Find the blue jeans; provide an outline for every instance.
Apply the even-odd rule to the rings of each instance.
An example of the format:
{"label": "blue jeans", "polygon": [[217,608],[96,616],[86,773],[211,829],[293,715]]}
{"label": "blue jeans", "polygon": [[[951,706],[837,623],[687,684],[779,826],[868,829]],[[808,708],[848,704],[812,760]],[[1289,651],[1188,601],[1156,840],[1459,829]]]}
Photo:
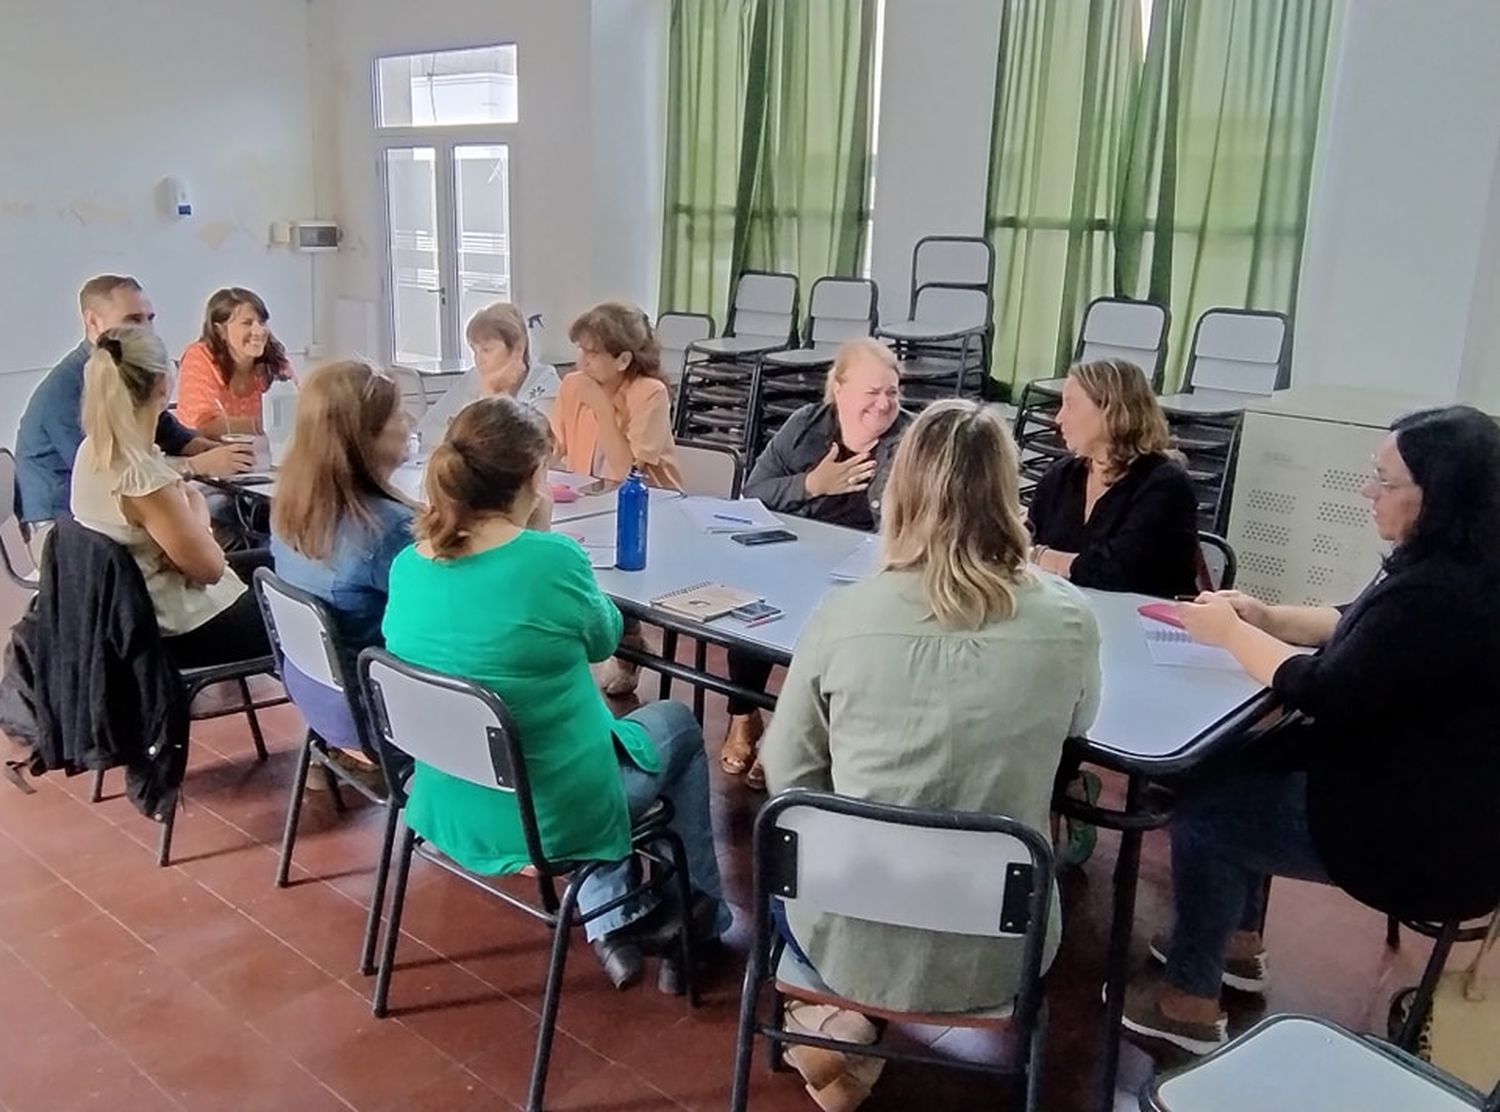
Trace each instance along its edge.
{"label": "blue jeans", "polygon": [[[687,706],[673,701],[661,701],[640,708],[626,717],[643,726],[660,753],[660,772],[646,773],[624,757],[620,763],[620,773],[632,821],[642,815],[660,798],[667,800],[675,811],[671,827],[683,841],[691,888],[717,902],[713,934],[720,935],[731,925],[732,915],[723,898],[710,813],[710,790],[702,729]],[[623,895],[633,885],[634,861],[629,857],[592,873],[579,890],[579,907],[584,913]],[[654,895],[644,893],[585,925],[590,941],[617,930],[651,911],[657,905]]]}
{"label": "blue jeans", "polygon": [[1257,930],[1261,922],[1265,877],[1276,875],[1330,884],[1328,873],[1312,841],[1307,818],[1306,774],[1258,771],[1230,774],[1183,800],[1170,824],[1175,923],[1167,964],[1167,979],[1173,986],[1193,995],[1218,999],[1228,943],[1236,930]]}

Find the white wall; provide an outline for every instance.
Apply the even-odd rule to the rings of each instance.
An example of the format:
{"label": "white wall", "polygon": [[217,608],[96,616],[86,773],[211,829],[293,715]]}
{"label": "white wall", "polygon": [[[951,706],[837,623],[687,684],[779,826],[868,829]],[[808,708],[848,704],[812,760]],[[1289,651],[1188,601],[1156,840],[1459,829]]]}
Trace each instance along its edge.
{"label": "white wall", "polygon": [[1500,4],[1492,0],[1442,0],[1414,5],[1405,0],[1352,0],[1344,6],[1343,31],[1316,166],[1298,308],[1294,381],[1416,391],[1446,400],[1487,391],[1493,398],[1500,367],[1474,365],[1487,344],[1490,359],[1500,355],[1494,328],[1500,245],[1496,171],[1500,137]]}
{"label": "white wall", "polygon": [[[654,316],[657,308],[663,216],[663,182],[665,147],[666,50],[670,0],[592,0],[588,83],[591,91],[593,295],[596,300],[621,299],[634,302]],[[559,320],[551,332],[565,332],[566,322]]]}
{"label": "white wall", "polygon": [[[132,0],[127,6],[105,0],[50,0],[11,7],[0,42],[0,135],[5,136],[0,186],[0,302],[10,326],[0,332],[0,378],[54,364],[80,337],[76,293],[84,279],[105,270],[138,275],[156,304],[159,331],[175,353],[197,334],[206,297],[216,286],[239,283],[259,291],[270,305],[273,328],[292,350],[304,349],[310,337],[311,269],[308,257],[268,246],[269,224],[310,215],[314,201],[305,0],[263,0],[250,8],[238,0]],[[188,182],[194,215],[183,220],[165,215],[157,185],[170,174]],[[29,375],[2,387],[5,443],[13,436],[15,383],[31,384]]]}
{"label": "white wall", "polygon": [[993,0],[886,0],[871,269],[881,293],[881,315],[891,321],[906,316],[912,250],[918,238],[931,234],[983,235],[986,203],[995,78],[998,55],[1001,5]]}

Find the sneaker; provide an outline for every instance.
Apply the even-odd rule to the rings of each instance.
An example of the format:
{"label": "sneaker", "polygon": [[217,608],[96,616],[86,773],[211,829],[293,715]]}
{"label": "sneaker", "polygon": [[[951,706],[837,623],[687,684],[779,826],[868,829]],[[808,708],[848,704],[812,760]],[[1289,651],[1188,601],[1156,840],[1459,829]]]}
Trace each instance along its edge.
{"label": "sneaker", "polygon": [[1193,1023],[1168,1016],[1161,1010],[1159,1000],[1159,985],[1152,983],[1130,984],[1126,990],[1122,1026],[1135,1034],[1165,1042],[1196,1055],[1208,1054],[1227,1042],[1227,1019],[1222,1013],[1212,1024]]}
{"label": "sneaker", "polygon": [[[1263,949],[1251,957],[1227,957],[1222,974],[1222,982],[1225,987],[1241,992],[1253,994],[1264,994],[1268,983],[1268,967],[1267,952]],[[1157,962],[1165,966],[1171,945],[1171,937],[1162,933],[1152,936],[1148,946],[1149,955]]]}

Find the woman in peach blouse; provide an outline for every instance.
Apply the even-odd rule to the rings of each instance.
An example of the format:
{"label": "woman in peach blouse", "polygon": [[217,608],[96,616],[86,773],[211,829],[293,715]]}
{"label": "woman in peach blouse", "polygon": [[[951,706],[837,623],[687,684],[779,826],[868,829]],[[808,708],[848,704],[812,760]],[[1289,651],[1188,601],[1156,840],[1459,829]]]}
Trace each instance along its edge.
{"label": "woman in peach blouse", "polygon": [[217,290],[207,303],[201,337],[184,351],[181,361],[178,400],[178,418],[204,436],[220,440],[227,434],[254,434],[261,431],[261,397],[273,380],[290,377],[290,366],[284,348],[268,329],[269,313],[263,300],[249,289],[230,287]]}
{"label": "woman in peach blouse", "polygon": [[625,480],[633,466],[640,469],[649,485],[680,490],[681,480],[671,428],[669,394],[660,370],[660,349],[647,317],[638,309],[616,301],[597,305],[574,321],[568,336],[578,347],[576,370],[563,378],[550,418],[559,459],[568,471],[618,481]]}
{"label": "woman in peach blouse", "polygon": [[[680,490],[683,484],[671,428],[669,394],[660,370],[660,348],[648,318],[639,309],[617,301],[597,305],[573,321],[568,337],[579,348],[575,371],[564,377],[550,415],[556,458],[569,472],[622,481],[637,467],[651,486]],[[601,683],[604,693],[621,698],[634,692],[638,684],[639,666],[614,656],[606,664]],[[638,619],[626,618],[621,644],[636,649],[645,647]]]}

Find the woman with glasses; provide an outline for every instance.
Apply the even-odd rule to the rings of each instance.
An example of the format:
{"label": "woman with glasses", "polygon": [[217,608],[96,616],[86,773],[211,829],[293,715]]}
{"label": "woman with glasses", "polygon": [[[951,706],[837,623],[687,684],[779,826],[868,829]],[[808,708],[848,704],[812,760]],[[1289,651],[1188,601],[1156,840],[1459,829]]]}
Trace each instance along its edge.
{"label": "woman with glasses", "polygon": [[[272,554],[277,574],[286,582],[323,600],[331,611],[351,675],[354,657],[365,647],[382,643],[380,628],[386,607],[390,566],[397,553],[411,543],[412,505],[391,486],[391,476],[405,458],[409,426],[397,384],[362,361],[345,361],[321,367],[308,377],[299,394],[291,444],[277,475],[277,489],[272,508]],[[350,771],[374,781],[379,774],[362,756],[352,720],[338,709],[317,719],[335,760]],[[295,701],[317,698],[312,684],[287,676],[288,690]],[[342,732],[329,728],[328,721],[344,726]]]}
{"label": "woman with glasses", "polygon": [[1134,987],[1126,996],[1125,1026],[1199,1054],[1226,1041],[1221,987],[1259,993],[1266,983],[1266,957],[1260,932],[1265,878],[1280,875],[1334,884],[1381,911],[1410,919],[1441,921],[1489,913],[1500,901],[1500,752],[1496,744],[1500,691],[1493,674],[1500,655],[1500,426],[1475,408],[1456,406],[1418,412],[1397,420],[1375,454],[1375,475],[1363,487],[1379,536],[1394,545],[1379,577],[1347,607],[1271,606],[1238,592],[1209,593],[1178,609],[1184,626],[1200,642],[1224,647],[1287,708],[1306,716],[1262,746],[1264,755],[1183,799],[1171,826],[1175,922],[1171,935],[1152,940],[1152,953],[1167,966],[1163,983]]}

